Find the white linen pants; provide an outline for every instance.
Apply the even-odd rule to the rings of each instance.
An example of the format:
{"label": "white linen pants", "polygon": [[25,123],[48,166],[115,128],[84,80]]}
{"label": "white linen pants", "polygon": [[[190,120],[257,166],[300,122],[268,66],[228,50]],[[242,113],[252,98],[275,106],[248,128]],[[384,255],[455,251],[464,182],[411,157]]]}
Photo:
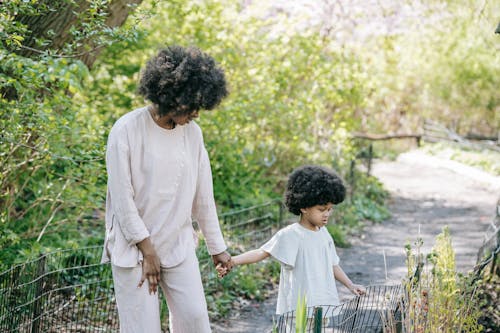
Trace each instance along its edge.
{"label": "white linen pants", "polygon": [[[169,310],[170,333],[211,333],[207,308],[197,259],[194,249],[189,251],[184,261],[179,265],[169,268],[162,268],[160,286],[166,298]],[[120,333],[161,333],[161,328],[158,293],[149,295],[149,282],[145,281],[141,288],[137,287],[140,281],[142,273],[142,267],[124,268],[112,265],[112,269],[116,300],[118,309],[120,326]]]}

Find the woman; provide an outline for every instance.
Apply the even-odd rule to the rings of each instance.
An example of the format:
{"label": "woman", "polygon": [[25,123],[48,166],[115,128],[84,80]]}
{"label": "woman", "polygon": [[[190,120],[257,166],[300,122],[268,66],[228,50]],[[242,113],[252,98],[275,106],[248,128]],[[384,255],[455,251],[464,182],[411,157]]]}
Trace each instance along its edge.
{"label": "woman", "polygon": [[200,127],[193,121],[202,109],[209,110],[215,108],[227,94],[224,72],[215,62],[213,58],[194,47],[186,48],[174,46],[162,50],[149,61],[141,77],[139,91],[152,104],[135,110],[121,117],[113,126],[108,137],[106,156],[108,187],[106,207],[106,237],[102,262],[111,261],[116,298],[120,322],[120,333],[161,332],[158,296],[156,292],[159,285],[165,295],[170,313],[170,331],[176,333],[210,332],[207,309],[195,249],[196,240],[191,218],[197,221],[206,240],[206,244],[215,264],[220,264],[231,270],[230,258],[219,225],[213,195],[212,174]]}

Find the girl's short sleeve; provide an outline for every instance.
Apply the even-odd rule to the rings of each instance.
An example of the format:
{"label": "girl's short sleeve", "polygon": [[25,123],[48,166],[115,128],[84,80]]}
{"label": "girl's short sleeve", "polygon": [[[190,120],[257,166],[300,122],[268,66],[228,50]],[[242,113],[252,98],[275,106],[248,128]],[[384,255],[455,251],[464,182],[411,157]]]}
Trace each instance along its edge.
{"label": "girl's short sleeve", "polygon": [[300,241],[300,236],[290,228],[284,228],[276,233],[268,242],[261,246],[261,249],[269,254],[282,263],[288,266],[294,267],[299,247]]}
{"label": "girl's short sleeve", "polygon": [[330,255],[332,267],[333,266],[339,265],[340,261],[340,259],[337,254],[335,244],[333,238],[327,230],[326,232],[326,228],[321,228],[325,230],[323,231],[328,240]]}
{"label": "girl's short sleeve", "polygon": [[340,259],[337,254],[336,251],[336,249],[334,244],[333,242],[332,253],[332,266],[336,266],[339,265],[340,261]]}

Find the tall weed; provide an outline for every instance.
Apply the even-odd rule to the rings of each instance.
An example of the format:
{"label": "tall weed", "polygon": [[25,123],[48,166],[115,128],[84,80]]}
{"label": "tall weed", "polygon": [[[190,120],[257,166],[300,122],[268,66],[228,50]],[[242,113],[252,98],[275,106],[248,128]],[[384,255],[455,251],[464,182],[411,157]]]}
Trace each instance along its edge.
{"label": "tall weed", "polygon": [[435,245],[431,253],[426,256],[426,263],[421,252],[422,240],[418,238],[413,249],[409,243],[406,248],[407,252],[408,277],[405,282],[406,293],[403,305],[403,327],[405,332],[423,333],[428,332],[481,332],[482,328],[478,323],[479,313],[477,306],[477,299],[474,286],[471,286],[471,279],[467,276],[462,276],[456,272],[455,257],[449,230],[446,226],[441,234],[437,236]]}

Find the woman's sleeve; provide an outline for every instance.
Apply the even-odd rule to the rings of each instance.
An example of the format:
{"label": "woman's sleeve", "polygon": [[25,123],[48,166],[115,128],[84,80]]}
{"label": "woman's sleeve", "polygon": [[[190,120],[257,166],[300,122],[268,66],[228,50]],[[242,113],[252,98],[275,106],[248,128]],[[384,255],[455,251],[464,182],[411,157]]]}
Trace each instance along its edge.
{"label": "woman's sleeve", "polygon": [[106,163],[108,178],[108,189],[112,206],[112,212],[126,240],[130,245],[134,245],[148,237],[150,235],[144,223],[139,215],[137,208],[134,201],[134,191],[132,186],[130,166],[130,151],[128,146],[118,140],[112,130],[108,141],[106,155]]}
{"label": "woman's sleeve", "polygon": [[295,234],[292,230],[288,229],[282,229],[275,234],[270,240],[260,247],[263,251],[267,252],[276,259],[287,266],[294,267],[297,255],[300,242],[299,236]]}
{"label": "woman's sleeve", "polygon": [[220,227],[214,199],[212,175],[208,154],[202,142],[200,149],[199,163],[198,170],[196,192],[193,204],[192,211],[193,219],[197,221],[200,228],[204,236],[209,254],[213,255],[218,254],[226,250],[227,247],[224,241]]}

